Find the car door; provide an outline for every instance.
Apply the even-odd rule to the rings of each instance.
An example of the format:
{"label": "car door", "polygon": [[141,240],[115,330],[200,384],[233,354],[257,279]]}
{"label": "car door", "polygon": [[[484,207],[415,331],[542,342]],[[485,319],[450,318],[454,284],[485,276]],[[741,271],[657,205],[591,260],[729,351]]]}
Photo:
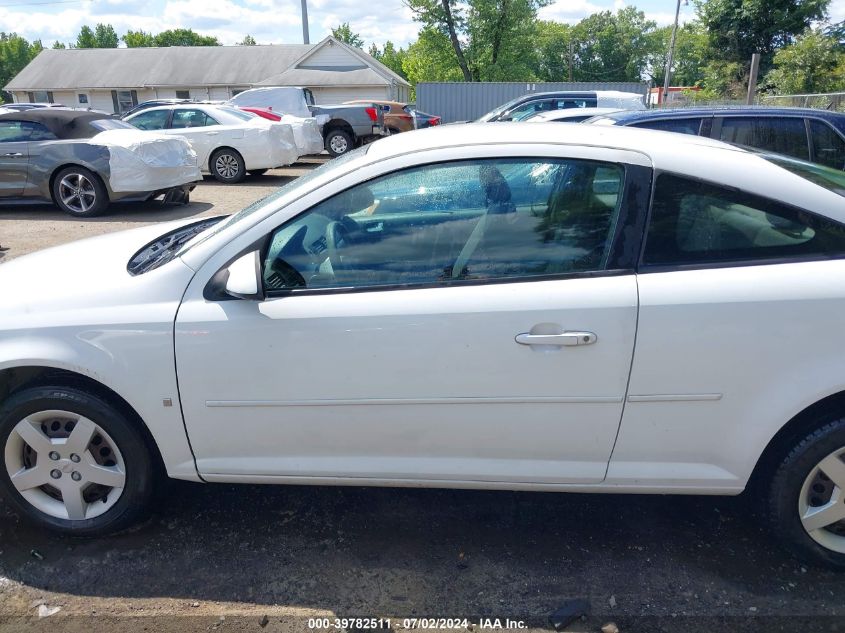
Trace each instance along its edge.
{"label": "car door", "polygon": [[[651,172],[641,155],[594,148],[581,158],[529,154],[491,159],[490,147],[453,152],[453,161],[425,154],[401,159],[404,163],[438,161],[390,172],[391,164],[377,164],[332,183],[333,195],[313,193],[242,236],[204,266],[188,290],[177,317],[175,339],[181,401],[198,469],[209,480],[244,476],[258,482],[280,476],[301,481],[466,482],[521,484],[593,483],[602,481],[620,421],[634,342],[637,310],[636,280],[626,261],[637,245],[624,241],[626,223],[646,206]],[[261,300],[237,300],[209,293],[212,281],[233,257],[262,243],[261,272],[267,295]],[[509,175],[524,177],[527,169],[540,184],[552,179],[554,188],[537,187],[539,200],[513,200]]]}
{"label": "car door", "polygon": [[174,108],[167,133],[183,136],[188,139],[197,155],[198,164],[204,169],[208,168],[209,156],[213,150],[231,140],[230,126],[223,126],[211,116],[201,109],[195,108]]}
{"label": "car door", "polygon": [[0,197],[13,197],[22,195],[27,183],[28,173],[28,158],[29,154],[28,141],[31,131],[30,127],[26,122],[6,120],[0,122]]}

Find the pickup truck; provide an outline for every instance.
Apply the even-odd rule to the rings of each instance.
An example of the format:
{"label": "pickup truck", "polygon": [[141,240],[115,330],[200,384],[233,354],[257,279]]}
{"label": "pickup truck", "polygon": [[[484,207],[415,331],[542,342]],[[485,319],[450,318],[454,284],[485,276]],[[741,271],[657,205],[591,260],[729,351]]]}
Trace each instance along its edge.
{"label": "pickup truck", "polygon": [[374,104],[350,105],[316,105],[311,91],[307,88],[295,87],[263,87],[244,91],[234,96],[228,103],[237,106],[259,107],[270,108],[275,112],[301,117],[315,117],[321,126],[325,149],[333,156],[339,156],[356,147],[387,135],[383,111]]}

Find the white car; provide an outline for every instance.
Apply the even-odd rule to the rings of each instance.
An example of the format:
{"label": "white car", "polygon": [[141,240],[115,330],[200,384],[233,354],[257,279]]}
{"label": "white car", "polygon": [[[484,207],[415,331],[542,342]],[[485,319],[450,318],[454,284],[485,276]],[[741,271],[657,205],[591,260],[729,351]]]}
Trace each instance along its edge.
{"label": "white car", "polygon": [[[757,154],[700,138],[627,128],[476,124],[435,128],[381,140],[321,167],[230,218],[184,221],[101,236],[0,264],[0,446],[5,450],[0,485],[21,514],[62,533],[99,534],[126,527],[154,502],[154,474],[205,482],[455,487],[516,490],[737,495],[751,484],[774,529],[795,552],[809,560],[845,569],[845,327],[845,182],[843,174],[802,162]],[[43,287],[60,270],[62,283]]]}
{"label": "white car", "polygon": [[620,108],[570,108],[568,109],[542,111],[527,117],[524,121],[535,123],[550,122],[558,122],[579,123],[596,116],[602,116],[615,113],[620,112]]}
{"label": "white car", "polygon": [[272,122],[232,107],[203,104],[186,103],[148,108],[131,115],[123,120],[142,130],[153,130],[186,138],[195,152],[202,171],[225,183],[236,183],[242,180],[248,172],[258,176],[269,169],[290,165],[299,158],[293,131],[289,124]]}

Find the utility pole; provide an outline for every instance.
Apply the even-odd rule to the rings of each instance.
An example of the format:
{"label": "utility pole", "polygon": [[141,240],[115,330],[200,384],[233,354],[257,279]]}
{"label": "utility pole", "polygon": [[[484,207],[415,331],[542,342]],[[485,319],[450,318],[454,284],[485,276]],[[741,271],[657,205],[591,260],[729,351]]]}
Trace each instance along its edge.
{"label": "utility pole", "polygon": [[679,19],[681,0],[677,0],[676,10],[674,24],[671,36],[670,44],[665,73],[662,100],[661,100],[664,105],[668,102],[668,98],[671,78],[672,66],[673,65]]}
{"label": "utility pole", "polygon": [[307,0],[301,0],[302,29],[303,33],[303,44],[310,44],[309,32],[308,19],[307,4]]}
{"label": "utility pole", "polygon": [[747,105],[753,105],[756,93],[760,61],[761,57],[759,53],[754,53],[752,56],[751,68],[750,72],[748,89],[747,100]]}

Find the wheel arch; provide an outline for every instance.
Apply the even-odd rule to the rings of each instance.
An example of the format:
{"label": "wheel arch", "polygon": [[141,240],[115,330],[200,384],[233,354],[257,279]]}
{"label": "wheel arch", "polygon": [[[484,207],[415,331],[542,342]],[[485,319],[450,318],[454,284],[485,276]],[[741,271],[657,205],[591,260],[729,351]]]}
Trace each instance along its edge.
{"label": "wheel arch", "polygon": [[339,120],[331,120],[324,126],[323,133],[324,140],[332,131],[341,130],[351,135],[353,142],[357,142],[357,137],[352,126],[346,121],[341,119]]}
{"label": "wheel arch", "polygon": [[78,388],[101,398],[119,410],[140,430],[157,470],[161,474],[167,474],[163,458],[150,430],[139,414],[129,402],[113,389],[91,376],[69,369],[46,365],[24,365],[0,368],[0,404],[11,395],[28,388],[43,386],[66,387]]}
{"label": "wheel arch", "polygon": [[845,390],[831,394],[806,407],[795,415],[775,433],[764,449],[755,466],[749,479],[747,488],[758,487],[767,483],[780,463],[796,444],[809,434],[831,421],[838,418],[845,417]]}

